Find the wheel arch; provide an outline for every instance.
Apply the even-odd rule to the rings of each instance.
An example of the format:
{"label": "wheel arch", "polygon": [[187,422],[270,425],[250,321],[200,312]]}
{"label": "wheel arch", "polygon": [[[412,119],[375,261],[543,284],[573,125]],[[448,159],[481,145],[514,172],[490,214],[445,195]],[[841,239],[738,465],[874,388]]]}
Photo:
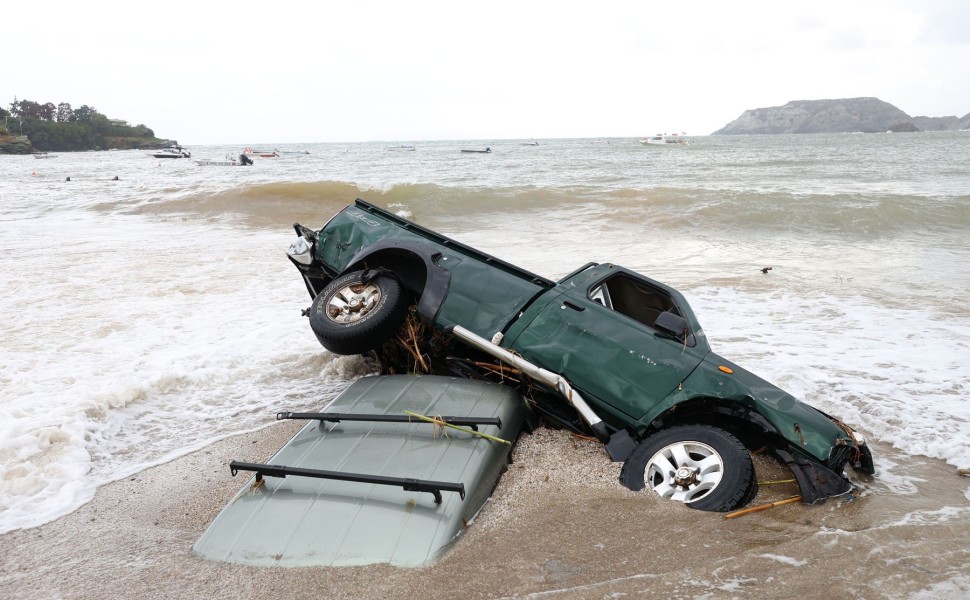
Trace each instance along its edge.
{"label": "wheel arch", "polygon": [[768,445],[772,447],[788,447],[784,438],[768,420],[756,410],[744,402],[716,397],[698,397],[674,405],[652,420],[641,433],[641,439],[657,431],[676,425],[706,425],[722,429],[734,435],[748,448],[754,450]]}
{"label": "wheel arch", "polygon": [[418,316],[429,325],[433,323],[448,292],[451,276],[450,272],[435,263],[443,255],[431,247],[422,244],[390,240],[370,245],[360,250],[347,264],[342,273],[363,269],[383,268],[393,273],[417,302]]}

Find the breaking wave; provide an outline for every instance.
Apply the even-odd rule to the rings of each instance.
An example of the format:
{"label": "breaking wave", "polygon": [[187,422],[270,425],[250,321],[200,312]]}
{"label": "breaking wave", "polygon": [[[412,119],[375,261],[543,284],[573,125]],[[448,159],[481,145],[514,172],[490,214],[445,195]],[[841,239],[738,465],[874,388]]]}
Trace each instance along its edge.
{"label": "breaking wave", "polygon": [[929,235],[937,231],[953,231],[970,227],[970,196],[939,198],[906,195],[826,194],[799,195],[779,192],[740,192],[733,190],[661,187],[645,189],[620,188],[511,186],[507,187],[456,187],[426,183],[402,183],[381,188],[336,181],[251,184],[217,192],[195,193],[179,198],[141,204],[129,212],[144,214],[191,214],[206,220],[231,217],[253,227],[273,227],[297,221],[319,223],[359,197],[418,221],[449,220],[498,212],[508,215],[520,212],[523,218],[552,215],[581,208],[583,218],[617,219],[653,228],[683,230],[698,228],[707,231],[803,231],[812,233],[872,237],[917,230]]}

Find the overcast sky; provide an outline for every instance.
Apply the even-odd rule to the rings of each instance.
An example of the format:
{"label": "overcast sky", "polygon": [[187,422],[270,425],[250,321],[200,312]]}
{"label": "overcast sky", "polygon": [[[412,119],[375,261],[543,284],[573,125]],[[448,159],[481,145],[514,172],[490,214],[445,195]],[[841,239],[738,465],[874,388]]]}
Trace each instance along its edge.
{"label": "overcast sky", "polygon": [[6,108],[14,98],[94,107],[107,116],[150,126],[158,136],[188,144],[232,144],[582,137],[637,137],[665,130],[705,136],[753,108],[776,106],[795,100],[875,96],[914,116],[962,116],[970,112],[970,0],[654,2],[489,0],[296,2],[239,0],[151,3],[48,0],[6,12],[0,101]]}

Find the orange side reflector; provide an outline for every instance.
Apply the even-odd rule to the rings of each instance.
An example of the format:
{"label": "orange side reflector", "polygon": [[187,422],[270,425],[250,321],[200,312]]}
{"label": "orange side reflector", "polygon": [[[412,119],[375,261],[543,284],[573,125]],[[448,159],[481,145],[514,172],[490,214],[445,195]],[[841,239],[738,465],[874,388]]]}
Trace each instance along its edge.
{"label": "orange side reflector", "polygon": [[720,371],[721,371],[728,374],[733,374],[733,370],[731,368],[722,365],[718,367]]}

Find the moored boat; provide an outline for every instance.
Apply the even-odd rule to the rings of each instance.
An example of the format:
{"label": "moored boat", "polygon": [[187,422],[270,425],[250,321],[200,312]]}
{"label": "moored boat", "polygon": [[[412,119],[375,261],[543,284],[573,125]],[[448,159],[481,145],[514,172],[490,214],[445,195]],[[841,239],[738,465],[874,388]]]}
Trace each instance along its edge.
{"label": "moored boat", "polygon": [[490,147],[483,148],[462,148],[460,151],[463,153],[492,153]]}
{"label": "moored boat", "polygon": [[190,158],[191,154],[188,150],[178,145],[173,145],[159,150],[151,155],[155,158],[163,159],[180,158]]}
{"label": "moored boat", "polygon": [[688,145],[689,142],[680,134],[675,134],[659,133],[655,135],[647,138],[640,139],[640,144],[645,145]]}
{"label": "moored boat", "polygon": [[250,157],[269,158],[279,157],[279,150],[255,150],[250,147],[246,147],[242,153]]}

